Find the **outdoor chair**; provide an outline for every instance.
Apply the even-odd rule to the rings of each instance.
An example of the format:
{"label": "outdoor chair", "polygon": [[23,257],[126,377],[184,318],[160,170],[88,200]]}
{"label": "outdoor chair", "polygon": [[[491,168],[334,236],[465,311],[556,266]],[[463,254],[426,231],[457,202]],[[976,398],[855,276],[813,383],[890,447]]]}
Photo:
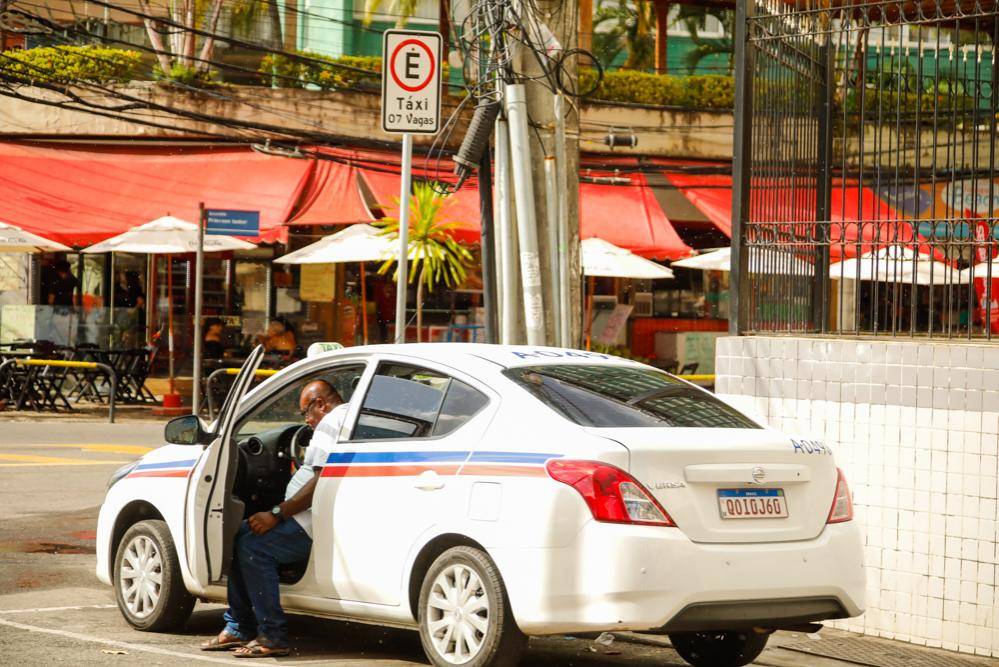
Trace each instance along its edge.
{"label": "outdoor chair", "polygon": [[692,362],[684,365],[680,371],[680,375],[689,375],[696,374],[699,364],[698,362]]}

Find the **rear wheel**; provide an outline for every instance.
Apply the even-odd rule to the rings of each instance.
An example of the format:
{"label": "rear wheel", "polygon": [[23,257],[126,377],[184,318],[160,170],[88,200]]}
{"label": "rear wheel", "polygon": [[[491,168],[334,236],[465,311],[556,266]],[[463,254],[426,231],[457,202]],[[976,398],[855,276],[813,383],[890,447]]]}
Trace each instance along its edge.
{"label": "rear wheel", "polygon": [[668,636],[674,648],[684,660],[696,667],[741,667],[750,663],[758,657],[765,648],[769,635],[756,633],[752,631],[715,631],[711,632],[672,633]]}
{"label": "rear wheel", "polygon": [[463,546],[449,549],[436,559],[425,576],[421,590],[418,610],[421,640],[427,656],[436,667],[453,667],[457,665],[480,667],[487,665],[513,666],[517,664],[527,644],[527,638],[519,629],[513,619],[505,589],[496,566],[486,554],[478,549]]}
{"label": "rear wheel", "polygon": [[146,520],[135,524],[129,528],[120,542],[114,563],[114,585],[118,606],[125,620],[136,629],[147,631],[161,631],[177,628],[187,621],[193,609],[195,600],[185,588],[175,547],[166,523],[159,520]]}

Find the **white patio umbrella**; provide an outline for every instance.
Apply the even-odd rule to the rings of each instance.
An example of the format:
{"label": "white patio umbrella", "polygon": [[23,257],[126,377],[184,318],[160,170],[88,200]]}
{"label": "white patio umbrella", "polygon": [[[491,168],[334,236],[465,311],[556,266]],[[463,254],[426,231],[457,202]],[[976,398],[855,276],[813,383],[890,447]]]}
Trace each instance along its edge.
{"label": "white patio umbrella", "polygon": [[592,277],[596,276],[641,279],[669,279],[674,277],[673,272],[668,268],[634,254],[630,251],[598,238],[589,238],[581,241],[582,265],[584,275]]}
{"label": "white patio umbrella", "polygon": [[935,259],[929,254],[916,252],[910,247],[902,245],[892,245],[873,250],[856,257],[831,264],[829,272],[831,278],[911,284],[925,285],[960,284],[968,280],[962,277],[962,273],[946,263]]}
{"label": "white patio umbrella", "polygon": [[365,274],[365,262],[395,259],[396,251],[395,244],[376,228],[369,224],[357,223],[350,226],[317,242],[276,259],[275,263],[292,264],[303,264],[360,263],[360,273],[362,308],[362,326],[364,342],[368,343],[368,331]]}
{"label": "white patio umbrella", "polygon": [[[168,325],[169,381],[170,394],[175,394],[174,377],[173,306],[172,271],[171,255],[198,252],[199,225],[168,215],[136,227],[123,233],[83,249],[83,253],[112,253],[112,278],[113,270],[114,252],[122,252],[167,255],[168,279]],[[256,245],[234,237],[221,235],[204,236],[203,250],[207,252],[254,249]],[[113,309],[115,280],[112,279],[111,303]],[[195,329],[199,329],[200,313],[196,313]],[[200,359],[195,359],[195,364],[200,364]]]}
{"label": "white patio umbrella", "polygon": [[995,258],[990,262],[984,262],[976,264],[960,272],[960,283],[968,283],[975,279],[980,278],[984,279],[993,278],[999,278],[999,258]]}
{"label": "white patio umbrella", "polygon": [[595,280],[597,276],[640,279],[671,279],[675,276],[670,269],[634,254],[630,251],[598,238],[588,238],[581,241],[581,259],[583,274],[589,277],[587,294],[586,333],[587,346],[589,350],[592,319],[593,295],[595,288]]}
{"label": "white patio umbrella", "polygon": [[395,258],[396,252],[393,242],[376,228],[368,224],[353,224],[338,232],[300,249],[276,259],[274,263],[292,264],[365,262],[370,261],[382,261]]}
{"label": "white patio umbrella", "polygon": [[0,222],[0,253],[26,253],[49,252],[71,252],[72,249],[64,245],[29,232],[11,224]]}
{"label": "white patio umbrella", "polygon": [[[814,266],[808,262],[792,255],[784,253],[770,253],[762,249],[748,248],[750,273],[777,275],[811,275],[814,270]],[[730,271],[731,265],[731,247],[726,247],[705,252],[696,256],[672,262],[671,267],[675,267],[711,271]]]}

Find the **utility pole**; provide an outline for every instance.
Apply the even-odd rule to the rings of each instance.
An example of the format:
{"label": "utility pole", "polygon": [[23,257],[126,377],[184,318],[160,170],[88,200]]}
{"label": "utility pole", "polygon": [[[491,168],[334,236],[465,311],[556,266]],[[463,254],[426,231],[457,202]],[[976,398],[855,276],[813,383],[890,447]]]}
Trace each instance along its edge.
{"label": "utility pole", "polygon": [[[578,173],[579,167],[579,121],[577,100],[567,97],[558,101],[551,88],[551,81],[544,77],[536,56],[525,49],[520,49],[518,70],[525,77],[527,112],[533,128],[529,133],[532,178],[535,192],[535,219],[539,227],[537,235],[542,282],[553,287],[545,291],[544,319],[547,344],[579,346],[581,339],[581,277],[579,251]],[[530,6],[537,8],[537,16],[530,17],[544,24],[565,51],[576,47],[579,23],[577,5],[559,0],[536,0],[532,5],[523,5],[525,11]],[[556,142],[556,127],[561,127],[563,123],[556,123],[556,105],[564,110],[564,162],[557,165],[556,185],[560,196],[555,198],[554,205],[566,209],[549,213],[549,198],[544,195],[552,180],[550,168],[546,178],[546,157],[561,158],[561,137]],[[571,57],[564,61],[562,81],[576,80],[576,59]],[[566,273],[569,278],[568,299],[558,297],[557,287]],[[549,233],[547,225],[560,220],[567,226],[564,234]],[[558,340],[559,320],[570,327]],[[568,309],[568,318],[555,311],[553,304],[558,304],[559,309]],[[551,248],[551,243],[565,243],[566,247]],[[559,260],[566,262],[560,271]]]}

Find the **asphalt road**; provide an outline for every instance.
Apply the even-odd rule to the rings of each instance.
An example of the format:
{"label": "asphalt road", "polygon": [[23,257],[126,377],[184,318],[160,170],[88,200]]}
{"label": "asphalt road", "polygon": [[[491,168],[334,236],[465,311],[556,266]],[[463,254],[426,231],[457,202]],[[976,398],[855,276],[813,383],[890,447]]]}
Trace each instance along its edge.
{"label": "asphalt road", "polygon": [[[159,444],[163,425],[152,423],[105,424],[58,421],[22,422],[0,421],[0,665],[50,665],[58,662],[77,665],[187,665],[193,661],[233,664],[235,659],[225,654],[199,652],[197,643],[221,629],[221,606],[200,604],[183,632],[167,634],[140,633],[130,628],[119,615],[111,591],[98,582],[95,575],[94,528],[108,477],[113,470]],[[417,633],[294,615],[289,622],[294,650],[292,657],[261,662],[292,665],[308,664],[377,666],[426,664]],[[618,639],[608,646],[577,637],[533,638],[523,665],[615,666],[646,667],[685,664],[668,645],[641,644]],[[779,632],[756,664],[784,667],[839,667],[850,664],[780,647],[810,639]],[[829,629],[822,636],[845,635]]]}

